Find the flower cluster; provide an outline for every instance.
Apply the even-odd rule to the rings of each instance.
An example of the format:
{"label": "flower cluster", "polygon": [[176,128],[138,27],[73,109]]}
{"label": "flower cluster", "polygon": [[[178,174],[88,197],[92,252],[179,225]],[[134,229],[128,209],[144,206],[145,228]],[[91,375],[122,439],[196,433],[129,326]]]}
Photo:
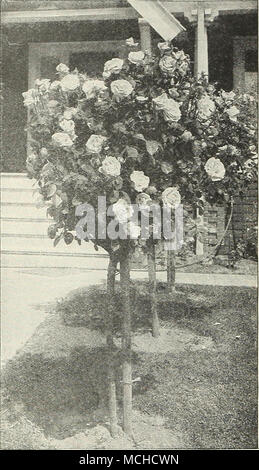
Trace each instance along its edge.
{"label": "flower cluster", "polygon": [[[23,93],[24,103],[30,110],[31,154],[26,161],[29,175],[37,179],[41,196],[49,204],[48,213],[54,220],[50,235],[57,240],[63,237],[67,243],[72,241],[76,222],[75,207],[79,204],[86,202],[96,207],[97,195],[104,195],[113,207],[113,212],[118,220],[124,222],[137,241],[139,236],[138,228],[130,220],[130,203],[147,208],[153,203],[174,209],[179,203],[196,205],[205,200],[211,203],[222,202],[238,192],[244,191],[256,172],[256,150],[255,121],[251,118],[255,108],[255,102],[248,95],[240,96],[232,92],[219,91],[203,77],[197,80],[190,75],[190,58],[167,42],[158,44],[158,54],[153,56],[138,50],[138,44],[131,37],[125,42],[128,49],[128,58],[113,58],[105,63],[99,77],[91,79],[75,70],[71,71],[64,63],[57,66],[57,79],[52,83],[47,79],[37,80],[33,89]],[[104,245],[108,252],[112,246]],[[104,242],[96,240],[97,245]]]}

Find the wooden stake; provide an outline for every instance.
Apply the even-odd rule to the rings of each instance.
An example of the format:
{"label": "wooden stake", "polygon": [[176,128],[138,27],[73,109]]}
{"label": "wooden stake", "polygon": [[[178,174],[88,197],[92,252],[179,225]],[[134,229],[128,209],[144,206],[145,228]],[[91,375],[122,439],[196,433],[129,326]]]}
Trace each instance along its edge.
{"label": "wooden stake", "polygon": [[107,304],[106,323],[106,341],[108,349],[108,383],[109,405],[110,427],[110,431],[113,438],[117,435],[117,408],[116,395],[115,368],[113,361],[114,346],[113,335],[113,320],[114,306],[115,284],[115,278],[117,263],[111,256],[110,259],[107,274],[107,296],[108,300]]}
{"label": "wooden stake", "polygon": [[127,253],[120,262],[120,275],[124,309],[123,326],[122,346],[123,352],[123,430],[127,435],[132,436],[132,377],[131,354],[131,316],[130,293],[130,277],[129,256]]}
{"label": "wooden stake", "polygon": [[152,337],[158,337],[160,333],[159,332],[159,320],[157,310],[157,296],[156,289],[157,285],[156,274],[156,265],[155,250],[155,246],[152,242],[149,247],[148,256],[148,272],[149,280],[150,300],[151,304],[152,326]]}
{"label": "wooden stake", "polygon": [[171,293],[175,291],[175,252],[172,250],[167,250],[167,289],[168,293]]}

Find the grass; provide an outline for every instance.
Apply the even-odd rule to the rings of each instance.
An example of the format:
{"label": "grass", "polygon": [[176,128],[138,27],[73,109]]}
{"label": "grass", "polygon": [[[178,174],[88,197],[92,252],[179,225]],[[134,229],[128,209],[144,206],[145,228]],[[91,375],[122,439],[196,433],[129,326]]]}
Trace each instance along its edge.
{"label": "grass", "polygon": [[[195,286],[180,285],[177,297],[173,300],[164,294],[164,285],[159,284],[159,313],[162,326],[171,329],[178,327],[213,339],[214,348],[195,351],[175,351],[157,354],[143,353],[134,356],[133,367],[133,377],[141,376],[141,382],[133,383],[134,408],[149,415],[157,414],[165,418],[166,426],[176,433],[183,435],[186,448],[255,448],[257,444],[257,405],[256,290],[251,288]],[[81,347],[73,349],[67,356],[47,358],[42,354],[22,354],[7,364],[3,376],[3,384],[6,395],[3,408],[14,410],[13,422],[27,419],[42,431],[38,443],[38,448],[43,448],[51,437],[62,438],[72,435],[107,418],[102,414],[98,416],[96,411],[106,391],[106,362],[101,348],[89,349]],[[58,311],[69,325],[84,325],[88,327],[102,329],[100,312],[105,312],[105,296],[94,295],[99,307],[86,317],[86,306],[95,304],[87,298],[90,290],[78,290],[59,304]],[[138,304],[135,297],[135,329],[142,331],[149,312],[144,283],[137,283],[143,295]],[[17,448],[18,437],[13,438],[9,429],[7,443],[8,448]],[[37,448],[36,442],[26,444],[26,431],[21,431],[20,446],[28,445]],[[119,404],[121,402],[121,371],[118,367]],[[121,316],[121,306],[118,294],[117,315]],[[42,445],[42,435],[47,440]],[[17,405],[22,409],[17,412]]]}
{"label": "grass", "polygon": [[148,412],[158,413],[165,417],[170,428],[183,430],[188,437],[188,445],[195,448],[253,448],[257,446],[257,367],[256,344],[256,290],[247,288],[215,287],[211,289],[205,286],[182,286],[182,290],[197,292],[215,301],[216,306],[202,313],[193,311],[188,315],[176,314],[171,319],[168,314],[164,320],[172,329],[175,325],[190,329],[201,335],[211,336],[215,343],[215,351],[204,350],[190,353],[186,351],[180,355],[170,353],[160,357],[143,357],[140,368],[144,374],[147,370],[153,377],[154,386],[141,395],[136,397],[135,405]]}

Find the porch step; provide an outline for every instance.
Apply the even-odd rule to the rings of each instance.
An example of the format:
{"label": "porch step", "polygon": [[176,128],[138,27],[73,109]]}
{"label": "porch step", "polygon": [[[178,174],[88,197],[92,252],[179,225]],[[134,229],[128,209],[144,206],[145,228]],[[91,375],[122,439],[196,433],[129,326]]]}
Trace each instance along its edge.
{"label": "porch step", "polygon": [[33,219],[52,220],[47,217],[47,212],[46,214],[47,209],[46,207],[42,208],[37,208],[32,202],[31,204],[27,203],[13,203],[15,202],[9,203],[1,202],[1,217],[4,219]]}
{"label": "porch step", "polygon": [[89,255],[94,256],[96,255],[105,257],[106,253],[104,250],[100,249],[96,251],[92,242],[87,243],[83,242],[79,246],[77,242],[74,242],[70,245],[66,245],[62,239],[54,248],[53,241],[46,235],[45,237],[40,235],[24,235],[8,234],[2,233],[1,242],[2,250],[10,252],[22,252],[26,251],[26,252],[62,254],[69,255],[71,254],[80,256],[84,256]]}
{"label": "porch step", "polygon": [[51,223],[51,220],[41,219],[34,219],[26,218],[28,219],[6,218],[2,218],[1,223],[1,233],[23,235],[23,234],[30,235],[34,235],[36,234],[44,236],[47,235],[47,231],[48,227]]}
{"label": "porch step", "polygon": [[85,254],[81,256],[79,255],[59,253],[51,253],[27,251],[26,252],[14,251],[9,251],[3,250],[1,257],[1,264],[3,268],[8,267],[31,267],[44,268],[48,267],[53,268],[82,268],[92,270],[106,270],[108,265],[108,257],[104,257],[102,256]]}
{"label": "porch step", "polygon": [[37,186],[33,180],[28,179],[25,174],[1,174],[1,246],[2,254],[1,259],[3,267],[62,267],[98,269],[106,269],[108,261],[107,253],[101,249],[97,252],[92,243],[83,243],[80,247],[75,241],[70,245],[66,245],[62,239],[55,248],[52,241],[47,235],[48,226],[54,222],[51,218],[47,218],[46,207],[40,208],[36,207],[37,195]]}
{"label": "porch step", "polygon": [[38,196],[38,193],[35,188],[27,188],[23,189],[19,188],[1,188],[1,203],[9,204],[13,203],[14,204],[25,204],[36,205]]}
{"label": "porch step", "polygon": [[37,189],[37,184],[35,180],[31,179],[28,178],[25,173],[1,173],[1,188],[4,189],[10,189],[23,190],[28,189],[32,190]]}

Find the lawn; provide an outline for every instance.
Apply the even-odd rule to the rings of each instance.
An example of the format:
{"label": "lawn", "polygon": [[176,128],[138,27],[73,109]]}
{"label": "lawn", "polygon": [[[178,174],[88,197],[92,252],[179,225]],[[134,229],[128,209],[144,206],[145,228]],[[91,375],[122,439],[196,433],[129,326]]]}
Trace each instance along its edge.
{"label": "lawn", "polygon": [[[252,288],[195,286],[179,285],[176,298],[169,300],[163,293],[164,286],[160,284],[159,312],[161,324],[161,336],[158,340],[151,338],[149,331],[149,304],[142,298],[134,297],[135,349],[133,356],[133,377],[140,377],[140,381],[134,383],[134,402],[135,416],[146,417],[160,419],[169,435],[180,436],[179,442],[182,448],[257,448],[257,318],[256,314],[257,290]],[[89,289],[80,289],[59,302],[57,310],[35,334],[35,340],[28,344],[20,354],[7,363],[3,375],[3,448],[54,448],[57,440],[70,438],[90,427],[105,423],[107,416],[101,407],[105,407],[106,371],[100,313],[105,310],[105,295],[92,290],[89,302]],[[118,373],[118,401],[121,406],[120,367]],[[119,323],[121,304],[118,294],[117,317]],[[85,316],[86,306],[92,305],[91,315]],[[149,426],[152,430],[155,443],[156,427]],[[93,297],[98,300],[93,308]]]}

